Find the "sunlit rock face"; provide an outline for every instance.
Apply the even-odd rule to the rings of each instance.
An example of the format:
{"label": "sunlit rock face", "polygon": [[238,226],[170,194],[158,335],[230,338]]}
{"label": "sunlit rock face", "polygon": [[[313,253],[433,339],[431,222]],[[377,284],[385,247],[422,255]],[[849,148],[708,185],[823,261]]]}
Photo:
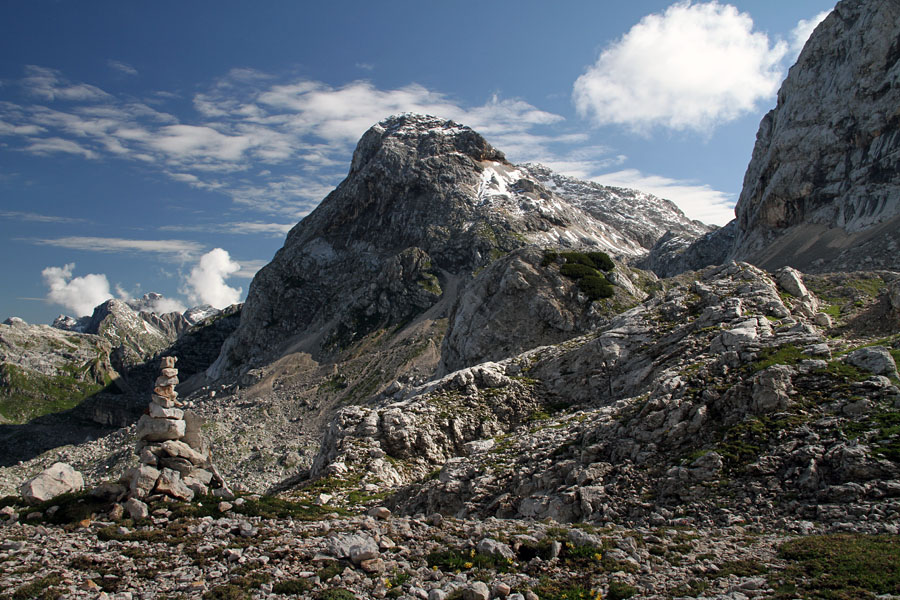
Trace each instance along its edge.
{"label": "sunlit rock face", "polygon": [[773,268],[789,264],[801,269],[822,271],[865,267],[896,268],[900,263],[897,247],[900,230],[900,87],[900,42],[897,35],[900,4],[890,0],[843,0],[815,30],[779,91],[777,106],[763,118],[736,211],[738,230],[732,257]]}

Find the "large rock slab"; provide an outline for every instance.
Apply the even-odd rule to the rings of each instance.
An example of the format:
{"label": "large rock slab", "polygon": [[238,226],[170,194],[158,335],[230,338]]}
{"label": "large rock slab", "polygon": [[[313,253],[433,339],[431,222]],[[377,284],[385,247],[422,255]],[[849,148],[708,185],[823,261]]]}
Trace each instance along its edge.
{"label": "large rock slab", "polygon": [[186,485],[177,471],[165,467],[161,472],[156,484],[154,491],[158,493],[162,493],[179,500],[188,501],[192,500],[194,496],[194,492]]}
{"label": "large rock slab", "polygon": [[31,504],[38,504],[65,493],[80,491],[84,488],[84,480],[82,474],[66,463],[57,462],[52,465],[35,477],[27,481],[21,486],[20,491],[25,501]]}
{"label": "large rock slab", "polygon": [[183,441],[167,440],[161,444],[162,450],[171,457],[180,458],[184,458],[194,465],[202,465],[206,463],[208,459],[208,455],[195,450]]}
{"label": "large rock slab", "polygon": [[136,437],[140,440],[155,442],[161,441],[181,439],[185,433],[185,421],[165,418],[155,418],[148,415],[143,415],[138,421],[136,429]]}
{"label": "large rock slab", "polygon": [[888,349],[882,346],[873,346],[858,349],[848,354],[846,358],[846,362],[861,369],[880,375],[897,378],[898,374],[896,363]]}

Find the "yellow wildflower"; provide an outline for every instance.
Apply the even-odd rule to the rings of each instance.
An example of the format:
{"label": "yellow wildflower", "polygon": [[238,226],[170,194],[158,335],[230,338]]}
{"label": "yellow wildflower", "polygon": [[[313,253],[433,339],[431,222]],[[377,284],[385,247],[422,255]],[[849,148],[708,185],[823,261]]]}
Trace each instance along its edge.
{"label": "yellow wildflower", "polygon": [[464,564],[464,568],[469,569],[470,569],[473,567],[473,563],[471,562],[465,562]]}
{"label": "yellow wildflower", "polygon": [[594,559],[599,562],[600,561],[602,560],[602,554],[598,552],[594,554]]}

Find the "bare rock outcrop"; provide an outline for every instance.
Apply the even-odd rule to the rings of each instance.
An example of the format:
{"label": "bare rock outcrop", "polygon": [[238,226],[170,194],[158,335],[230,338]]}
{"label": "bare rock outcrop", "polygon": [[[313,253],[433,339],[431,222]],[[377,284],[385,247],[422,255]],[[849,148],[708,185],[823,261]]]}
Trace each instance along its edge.
{"label": "bare rock outcrop", "polygon": [[892,0],[843,0],[815,30],[779,91],[777,107],[763,118],[736,210],[738,230],[732,257],[773,269],[787,264],[805,270],[823,271],[851,268],[898,268],[900,233],[900,90],[896,83],[900,74],[900,44],[895,31],[900,17],[900,4]]}
{"label": "bare rock outcrop", "polygon": [[462,290],[449,318],[448,328],[442,347],[439,373],[446,373],[484,362],[501,360],[535,347],[557,343],[594,329],[608,319],[611,312],[607,305],[614,305],[617,309],[636,304],[646,296],[628,277],[637,277],[627,267],[619,266],[605,275],[614,286],[614,295],[610,299],[593,302],[580,292],[574,280],[560,273],[560,265],[541,249],[531,247],[515,251],[495,262],[484,270]]}
{"label": "bare rock outcrop", "polygon": [[65,493],[76,492],[82,490],[84,486],[84,476],[69,465],[58,461],[34,477],[25,482],[21,487],[20,491],[27,504],[38,504]]}

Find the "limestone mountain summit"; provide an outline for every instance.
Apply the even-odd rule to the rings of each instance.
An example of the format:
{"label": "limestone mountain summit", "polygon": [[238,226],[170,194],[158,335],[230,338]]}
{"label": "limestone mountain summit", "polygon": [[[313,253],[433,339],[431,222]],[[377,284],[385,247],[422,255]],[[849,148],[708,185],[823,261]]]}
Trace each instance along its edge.
{"label": "limestone mountain summit", "polygon": [[[708,229],[686,218],[673,204],[644,194],[641,201],[655,208],[641,216],[642,226],[626,227],[622,209],[636,192],[585,184],[577,191],[571,179],[556,179],[543,166],[514,166],[479,134],[464,125],[428,116],[406,114],[385,119],[365,133],[356,148],[348,177],[290,232],[283,247],[252,282],[239,329],[210,373],[215,378],[242,365],[256,365],[294,348],[322,356],[377,329],[402,324],[440,304],[443,312],[454,302],[457,289],[473,274],[506,253],[529,244],[564,247],[591,247],[624,257],[642,257],[665,230],[674,227],[695,237]],[[617,197],[620,201],[617,211],[607,210]]]}

